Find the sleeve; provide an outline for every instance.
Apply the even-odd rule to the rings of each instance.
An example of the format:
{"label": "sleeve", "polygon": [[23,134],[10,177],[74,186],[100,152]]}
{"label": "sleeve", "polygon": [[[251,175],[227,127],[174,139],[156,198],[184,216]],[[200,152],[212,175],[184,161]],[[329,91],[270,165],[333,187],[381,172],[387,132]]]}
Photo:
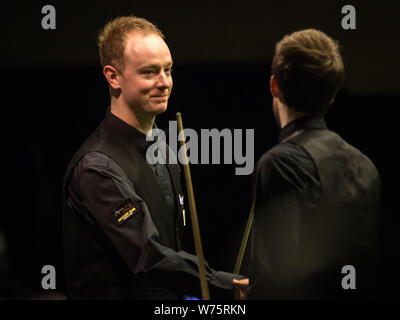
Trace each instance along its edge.
{"label": "sleeve", "polygon": [[265,296],[274,295],[282,289],[283,293],[287,288],[294,287],[299,278],[299,240],[302,220],[301,211],[301,195],[308,193],[308,178],[314,174],[312,167],[306,169],[303,165],[305,158],[294,157],[288,152],[270,152],[263,156],[257,165],[255,181],[255,212],[251,244],[250,278],[253,278],[253,290],[262,290],[261,295]]}
{"label": "sleeve", "polygon": [[[97,225],[104,233],[134,274],[147,273],[162,287],[183,294],[199,295],[198,257],[183,251],[178,252],[159,243],[159,235],[146,204],[137,194],[131,182],[119,166],[111,159],[100,153],[90,153],[78,163],[73,176],[77,182],[77,190],[83,207],[87,215],[88,220]],[[232,280],[242,278],[241,276],[214,270],[207,265],[207,277],[210,284],[219,288],[228,290],[233,289]]]}

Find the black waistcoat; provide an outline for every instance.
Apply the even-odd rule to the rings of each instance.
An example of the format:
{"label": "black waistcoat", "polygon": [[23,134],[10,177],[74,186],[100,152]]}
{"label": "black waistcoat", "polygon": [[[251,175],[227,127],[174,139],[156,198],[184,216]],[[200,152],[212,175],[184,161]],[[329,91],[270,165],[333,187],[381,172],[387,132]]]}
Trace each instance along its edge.
{"label": "black waistcoat", "polygon": [[340,291],[344,291],[340,286],[342,274],[340,269],[345,265],[354,265],[360,275],[358,283],[365,286],[372,285],[374,279],[362,278],[372,275],[377,262],[379,220],[381,201],[380,179],[377,170],[373,164],[366,156],[343,140],[338,134],[326,129],[305,129],[295,133],[285,141],[302,147],[312,158],[317,168],[321,186],[321,193],[318,203],[312,207],[307,206],[306,201],[304,204],[301,227],[300,251],[302,256],[300,266],[303,274],[314,278],[309,281],[314,284],[318,282],[318,276],[325,274],[334,274],[338,276],[320,282],[321,290],[328,289],[329,281]]}
{"label": "black waistcoat", "polygon": [[[126,133],[132,134],[132,131],[127,124],[110,113],[108,113],[106,117],[98,127],[77,151],[70,162],[65,174],[64,183],[64,188],[66,188],[73,169],[79,160],[86,154],[93,151],[103,153],[115,161],[125,173],[131,181],[137,193],[145,202],[148,207],[154,222],[160,234],[160,244],[171,248],[175,250],[180,250],[180,245],[181,231],[180,227],[183,223],[178,223],[182,216],[177,212],[170,212],[166,214],[166,210],[171,210],[162,194],[159,186],[149,165],[146,160],[141,149],[130,142]],[[179,202],[178,194],[182,194],[180,179],[180,167],[176,164],[167,164],[168,169],[173,183],[175,194],[175,199],[178,204]],[[171,216],[176,217],[175,221],[169,218]],[[180,206],[176,205],[178,211]]]}
{"label": "black waistcoat", "polygon": [[[67,202],[67,191],[70,178],[75,166],[84,155],[90,152],[99,152],[105,154],[116,162],[125,173],[132,183],[137,194],[145,201],[159,234],[159,244],[171,248],[177,251],[181,249],[181,242],[183,230],[182,216],[181,212],[182,208],[178,197],[182,192],[180,177],[180,167],[176,164],[166,164],[170,174],[174,189],[176,205],[176,212],[172,212],[172,208],[168,204],[162,193],[151,168],[147,162],[144,153],[144,146],[132,144],[132,135],[139,134],[123,121],[108,112],[105,118],[74,155],[69,164],[66,171],[63,184],[63,196],[64,254],[69,255],[65,262],[65,272],[68,273],[69,264],[73,263],[73,248],[81,245],[75,240],[82,237],[75,236],[77,232],[83,233],[87,232],[80,219],[71,212],[71,208]],[[118,298],[133,296],[137,298],[143,298],[146,293],[132,292],[132,287],[126,281],[127,277],[132,277],[127,267],[118,262],[119,258],[115,255],[113,260],[117,266],[119,275],[125,274],[125,278],[121,277],[120,287],[125,287],[125,294],[120,295],[118,288],[115,295],[110,294],[111,297]],[[134,281],[141,281],[151,288],[151,280],[145,276],[140,279]],[[171,298],[161,290],[157,298]],[[100,235],[92,234],[93,241],[102,241]],[[152,297],[157,297],[157,293],[152,292]],[[94,247],[98,246],[97,242],[93,242]],[[106,240],[103,246],[109,246]]]}

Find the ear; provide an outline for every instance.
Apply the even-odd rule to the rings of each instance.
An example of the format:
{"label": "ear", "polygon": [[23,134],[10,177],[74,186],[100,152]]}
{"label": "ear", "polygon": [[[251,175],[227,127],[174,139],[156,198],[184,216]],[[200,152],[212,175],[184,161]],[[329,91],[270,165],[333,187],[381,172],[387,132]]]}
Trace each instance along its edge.
{"label": "ear", "polygon": [[330,105],[333,104],[333,103],[335,99],[336,98],[332,98],[331,102],[330,100]]}
{"label": "ear", "polygon": [[276,79],[274,75],[271,75],[270,80],[270,91],[271,93],[274,98],[280,98],[281,94]]}
{"label": "ear", "polygon": [[111,87],[112,88],[116,90],[121,88],[120,83],[120,75],[118,71],[113,67],[109,65],[105,65],[103,69],[103,73],[108,82]]}

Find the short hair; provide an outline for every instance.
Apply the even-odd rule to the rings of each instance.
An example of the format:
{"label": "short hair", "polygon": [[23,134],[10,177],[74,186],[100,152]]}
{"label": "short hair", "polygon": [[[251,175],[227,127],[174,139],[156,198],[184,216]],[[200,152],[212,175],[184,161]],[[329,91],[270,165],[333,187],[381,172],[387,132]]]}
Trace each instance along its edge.
{"label": "short hair", "polygon": [[287,35],[280,41],[276,44],[274,57],[272,63],[272,73],[275,77],[280,90],[282,94],[282,102],[287,106],[297,111],[310,113],[316,115],[325,115],[332,100],[336,95],[340,88],[343,82],[345,73],[342,58],[339,49],[338,42],[334,40],[322,32],[314,29],[305,29]]}
{"label": "short hair", "polygon": [[124,53],[127,41],[127,34],[130,32],[137,32],[143,34],[155,34],[159,36],[163,39],[165,38],[161,30],[159,29],[153,24],[146,19],[133,16],[122,16],[108,22],[100,32],[98,36],[98,43],[100,62],[103,68],[107,65],[110,65],[114,67],[120,72],[124,71],[125,63]]}

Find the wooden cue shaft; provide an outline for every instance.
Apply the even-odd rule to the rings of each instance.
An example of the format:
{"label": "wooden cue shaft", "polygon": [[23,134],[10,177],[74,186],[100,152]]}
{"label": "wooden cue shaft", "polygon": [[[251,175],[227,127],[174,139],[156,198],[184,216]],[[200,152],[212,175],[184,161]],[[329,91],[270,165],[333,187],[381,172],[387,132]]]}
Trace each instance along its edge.
{"label": "wooden cue shaft", "polygon": [[[187,152],[186,148],[185,139],[183,138],[179,140],[181,140],[181,145],[183,149],[184,163],[183,165],[184,169],[184,173],[188,194],[188,198],[189,206],[191,217],[193,233],[194,240],[196,252],[199,262],[199,273],[202,296],[203,300],[210,300],[210,297],[208,283],[206,278],[205,265],[205,260],[204,258],[201,240],[199,224],[198,221],[194,195],[189,164],[187,156]],[[177,115],[176,113],[178,125],[178,132],[183,135],[183,126],[181,114],[178,111]]]}
{"label": "wooden cue shaft", "polygon": [[253,201],[251,208],[246,226],[242,240],[241,244],[236,261],[233,273],[238,274],[239,274],[243,258],[247,243],[250,232],[252,226],[254,214],[254,203]]}

